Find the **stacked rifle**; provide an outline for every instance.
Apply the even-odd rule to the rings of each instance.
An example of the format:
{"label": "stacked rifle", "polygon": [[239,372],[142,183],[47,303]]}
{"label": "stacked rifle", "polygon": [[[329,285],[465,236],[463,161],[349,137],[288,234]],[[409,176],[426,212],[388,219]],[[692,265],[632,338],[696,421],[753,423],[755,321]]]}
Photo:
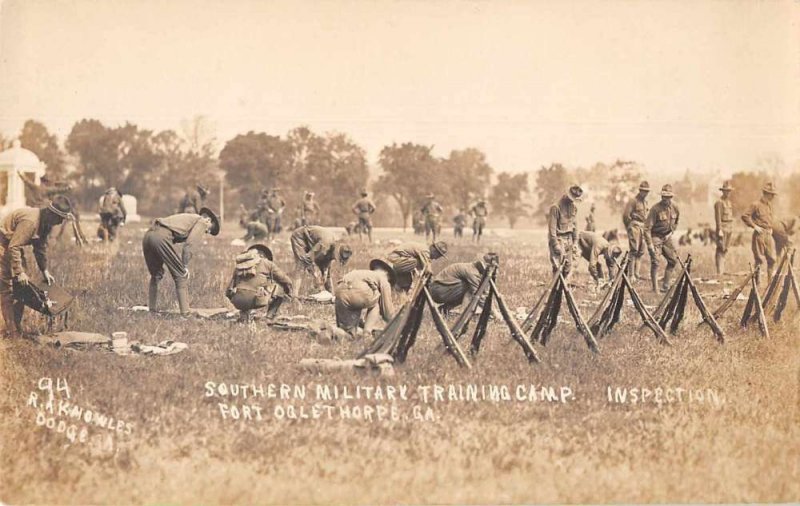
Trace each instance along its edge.
{"label": "stacked rifle", "polygon": [[546,345],[552,332],[556,326],[563,299],[566,300],[568,309],[578,331],[583,337],[590,350],[595,353],[599,353],[599,348],[591,330],[584,320],[573,295],[563,275],[564,263],[562,263],[555,272],[547,290],[540,297],[528,313],[521,327],[522,331],[527,334],[529,331],[531,341]]}
{"label": "stacked rifle", "polygon": [[[796,249],[784,250],[776,270],[769,283],[763,296],[759,293],[756,281],[760,267],[756,268],[754,272],[751,266],[751,273],[745,283],[750,285],[750,293],[740,323],[741,328],[746,328],[752,323],[757,322],[761,333],[764,337],[769,337],[767,318],[770,314],[775,324],[780,321],[788,304],[790,293],[794,295],[797,306],[800,307],[800,294],[793,268],[794,257]],[[744,285],[737,288],[736,296],[744,290]],[[779,284],[782,288],[778,291]]]}

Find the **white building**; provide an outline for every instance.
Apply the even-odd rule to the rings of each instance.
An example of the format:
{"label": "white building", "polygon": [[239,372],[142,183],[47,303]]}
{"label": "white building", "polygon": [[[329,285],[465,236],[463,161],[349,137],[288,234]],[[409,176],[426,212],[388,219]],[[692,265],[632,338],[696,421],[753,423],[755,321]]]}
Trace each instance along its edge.
{"label": "white building", "polygon": [[24,173],[38,184],[41,176],[45,175],[45,166],[34,153],[21,147],[20,140],[15,140],[11,148],[0,152],[0,215],[4,215],[10,211],[27,205],[24,183],[17,173]]}

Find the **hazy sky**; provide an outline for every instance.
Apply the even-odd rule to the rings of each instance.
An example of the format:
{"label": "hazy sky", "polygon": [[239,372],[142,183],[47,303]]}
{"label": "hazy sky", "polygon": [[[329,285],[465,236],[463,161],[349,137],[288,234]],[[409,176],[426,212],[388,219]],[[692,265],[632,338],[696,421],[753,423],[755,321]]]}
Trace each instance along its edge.
{"label": "hazy sky", "polygon": [[641,160],[651,169],[676,171],[746,168],[766,154],[800,161],[800,2],[612,1],[573,2],[499,1],[462,2],[382,1],[312,1],[302,2],[170,0],[4,0],[0,16],[0,132],[15,135],[26,118],[40,119],[63,139],[76,119],[96,118],[111,126],[128,120],[150,129],[178,128],[182,120],[202,113],[215,121],[219,143],[251,129],[280,135],[302,123],[319,132],[342,130],[367,149],[372,164],[386,143],[410,141],[435,145],[435,153],[443,157],[452,149],[474,146],[483,150],[496,170],[526,171],[557,160],[572,166],[620,158]]}

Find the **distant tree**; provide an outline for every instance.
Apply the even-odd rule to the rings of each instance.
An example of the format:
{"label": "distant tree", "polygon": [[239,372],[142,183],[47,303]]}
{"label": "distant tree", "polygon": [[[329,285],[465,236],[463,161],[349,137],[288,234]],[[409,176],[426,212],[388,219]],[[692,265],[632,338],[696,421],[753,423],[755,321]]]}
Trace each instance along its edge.
{"label": "distant tree", "polygon": [[407,228],[409,220],[414,210],[414,206],[419,204],[428,192],[441,193],[437,191],[441,185],[442,178],[437,176],[437,170],[439,163],[431,154],[432,147],[409,143],[405,143],[401,145],[393,144],[382,149],[379,158],[379,165],[383,172],[377,180],[374,188],[377,193],[393,198],[399,206],[403,219],[403,228]]}
{"label": "distant tree", "polygon": [[477,199],[485,197],[490,188],[490,180],[494,169],[487,163],[485,154],[476,148],[468,148],[463,150],[455,150],[451,152],[448,158],[442,161],[441,168],[441,174],[446,182],[447,191],[446,195],[442,195],[442,200],[458,207],[467,208]]}
{"label": "distant tree", "polygon": [[761,195],[761,189],[765,183],[769,178],[767,174],[762,172],[757,173],[740,171],[735,173],[731,177],[731,184],[735,190],[731,192],[730,198],[733,210],[735,215],[740,215],[748,208],[750,204],[759,199]]}
{"label": "distant tree", "polygon": [[266,187],[271,188],[278,186],[283,186],[290,182],[292,169],[292,148],[290,143],[277,136],[272,136],[265,133],[250,132],[238,135],[226,143],[219,156],[219,168],[225,172],[226,182],[238,192],[240,199],[240,203],[250,207],[255,203],[261,190]]}
{"label": "distant tree", "polygon": [[569,184],[569,177],[567,169],[559,163],[553,163],[548,167],[542,166],[536,173],[536,185],[537,205],[534,217],[538,223],[546,223],[548,211],[551,205],[566,191]]}
{"label": "distant tree", "polygon": [[528,182],[528,174],[524,173],[512,175],[503,171],[498,176],[498,181],[492,188],[491,194],[489,200],[494,214],[505,217],[509,221],[509,226],[513,229],[519,218],[526,216],[529,210],[529,206],[522,199],[529,193]]}
{"label": "distant tree", "polygon": [[31,151],[45,164],[47,174],[56,179],[62,179],[65,175],[65,171],[64,154],[55,135],[50,133],[45,125],[35,120],[29,119],[24,124],[19,136],[20,142],[22,147]]}
{"label": "distant tree", "polygon": [[607,172],[608,188],[607,202],[612,212],[617,213],[621,213],[627,202],[637,194],[643,171],[641,165],[634,161],[629,161],[617,160],[609,167]]}

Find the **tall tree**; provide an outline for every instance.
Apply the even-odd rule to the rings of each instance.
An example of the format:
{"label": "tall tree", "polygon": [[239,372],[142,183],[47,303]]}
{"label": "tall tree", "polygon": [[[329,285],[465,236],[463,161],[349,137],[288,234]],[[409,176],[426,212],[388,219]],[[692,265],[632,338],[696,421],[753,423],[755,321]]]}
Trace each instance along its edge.
{"label": "tall tree", "polygon": [[50,133],[45,125],[35,120],[29,119],[24,124],[20,133],[19,139],[22,147],[31,151],[45,164],[46,168],[47,174],[56,179],[62,179],[65,175],[65,171],[64,154],[55,135]]}
{"label": "tall tree", "polygon": [[493,170],[486,160],[485,154],[476,148],[468,148],[463,150],[455,150],[450,153],[449,157],[442,162],[442,173],[445,178],[447,186],[447,195],[451,204],[467,209],[473,201],[486,196],[490,187],[490,181]]}
{"label": "tall tree", "polygon": [[407,227],[415,206],[419,205],[428,191],[436,193],[441,184],[441,178],[436,177],[439,163],[431,154],[432,147],[409,143],[404,143],[400,145],[394,143],[390,146],[386,146],[380,151],[379,162],[382,173],[377,180],[374,188],[377,193],[393,198],[399,206],[403,219],[403,228]]}
{"label": "tall tree", "polygon": [[569,183],[569,177],[567,169],[561,163],[552,163],[549,167],[543,166],[536,172],[536,183],[537,205],[534,217],[539,223],[546,223],[548,211],[550,207],[566,190]]}
{"label": "tall tree", "polygon": [[529,205],[523,201],[523,198],[529,194],[528,181],[528,174],[522,173],[513,175],[502,171],[498,176],[498,181],[492,188],[490,199],[490,203],[495,214],[504,217],[508,220],[509,226],[513,229],[519,218],[526,216],[529,211]]}
{"label": "tall tree", "polygon": [[608,192],[606,200],[613,213],[621,213],[628,201],[636,196],[638,192],[638,186],[642,177],[643,168],[640,164],[634,161],[617,160],[608,168]]}
{"label": "tall tree", "polygon": [[239,193],[240,202],[250,207],[255,203],[261,190],[266,187],[271,188],[278,186],[284,186],[291,181],[292,163],[292,148],[289,143],[277,136],[250,131],[246,134],[238,135],[226,143],[219,156],[219,168],[225,172],[226,181]]}

